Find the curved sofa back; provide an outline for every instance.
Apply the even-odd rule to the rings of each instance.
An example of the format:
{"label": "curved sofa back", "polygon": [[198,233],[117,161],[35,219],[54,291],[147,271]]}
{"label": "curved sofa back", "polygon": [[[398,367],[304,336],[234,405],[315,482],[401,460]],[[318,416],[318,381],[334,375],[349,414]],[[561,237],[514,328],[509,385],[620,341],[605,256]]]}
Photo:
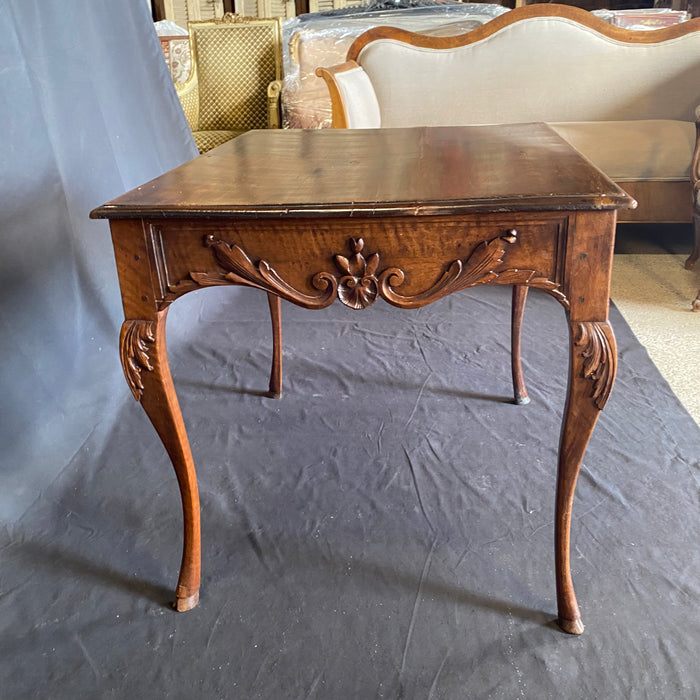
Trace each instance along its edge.
{"label": "curved sofa back", "polygon": [[[700,19],[654,31],[621,30],[575,7],[536,4],[509,12],[466,34],[452,37],[431,37],[386,27],[366,31],[351,45],[343,70],[333,71],[348,125],[395,127],[402,126],[476,124],[526,122],[609,121],[661,119],[695,121],[695,109],[700,103]],[[367,95],[370,83],[377,104]]]}

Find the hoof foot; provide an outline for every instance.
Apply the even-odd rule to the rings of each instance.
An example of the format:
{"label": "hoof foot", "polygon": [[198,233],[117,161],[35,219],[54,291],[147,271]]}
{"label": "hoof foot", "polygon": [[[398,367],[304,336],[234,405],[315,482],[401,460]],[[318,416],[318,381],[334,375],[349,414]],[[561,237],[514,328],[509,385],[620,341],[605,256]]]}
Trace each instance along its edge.
{"label": "hoof foot", "polygon": [[279,399],[281,398],[282,392],[278,391],[271,390],[267,392],[267,396],[268,398]]}
{"label": "hoof foot", "polygon": [[576,635],[580,635],[584,630],[584,626],[580,618],[575,620],[570,620],[559,618],[557,622],[560,628],[565,632],[569,634]]}
{"label": "hoof foot", "polygon": [[530,403],[530,399],[527,395],[525,396],[516,396],[513,402],[517,405],[526,405]]}
{"label": "hoof foot", "polygon": [[186,597],[178,597],[174,605],[175,609],[179,612],[183,612],[189,610],[193,608],[198,604],[199,598],[199,590],[196,593],[190,596]]}

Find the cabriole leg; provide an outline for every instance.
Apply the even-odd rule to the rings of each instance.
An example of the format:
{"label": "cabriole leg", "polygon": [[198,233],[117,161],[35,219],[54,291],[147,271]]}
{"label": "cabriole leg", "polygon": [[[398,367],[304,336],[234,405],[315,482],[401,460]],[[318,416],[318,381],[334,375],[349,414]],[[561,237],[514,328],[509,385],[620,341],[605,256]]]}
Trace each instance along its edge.
{"label": "cabriole leg", "polygon": [[569,379],[569,390],[562,427],[557,480],[555,519],[555,559],[558,614],[558,624],[566,633],[581,634],[584,628],[575,595],[570,568],[570,530],[574,492],[583,457],[600,412],[608,399],[616,373],[616,344],[612,330],[608,322],[575,322],[570,322],[571,344],[571,359]]}
{"label": "cabriole leg", "polygon": [[178,611],[188,610],[196,606],[199,598],[201,563],[200,509],[196,474],[189,444],[170,373],[165,340],[165,326],[167,310],[162,310],[151,320],[126,320],[122,327],[120,341],[121,360],[126,379],[135,397],[142,405],[163,443],[175,469],[181,495],[184,524],[183,555],[177,588],[175,606]]}

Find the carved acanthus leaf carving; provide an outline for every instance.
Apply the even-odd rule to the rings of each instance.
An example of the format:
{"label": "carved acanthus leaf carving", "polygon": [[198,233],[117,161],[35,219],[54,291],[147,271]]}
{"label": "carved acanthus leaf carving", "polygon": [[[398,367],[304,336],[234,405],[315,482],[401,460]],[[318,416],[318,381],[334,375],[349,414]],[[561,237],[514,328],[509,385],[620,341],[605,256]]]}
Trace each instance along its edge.
{"label": "carved acanthus leaf carving", "polygon": [[517,242],[517,231],[511,230],[503,236],[479,243],[467,259],[453,261],[437,282],[428,289],[414,295],[402,295],[395,290],[405,281],[405,272],[397,267],[391,267],[376,275],[380,260],[378,252],[366,258],[363,253],[364,243],[362,238],[350,240],[352,256],[335,255],[336,266],[345,274],[339,277],[337,273],[319,272],[312,279],[313,286],[320,291],[318,295],[309,295],[291,286],[264,259],[254,263],[239,246],[227,244],[211,235],[205,237],[205,244],[213,249],[218,263],[227,273],[207,273],[191,272],[190,277],[201,286],[238,284],[256,287],[276,294],[306,308],[317,309],[330,305],[337,295],[342,303],[354,309],[364,309],[381,296],[389,303],[400,308],[418,308],[457,291],[477,285],[490,283],[526,285],[546,290],[568,308],[568,301],[556,282],[540,276],[532,269],[502,268],[504,255],[508,245]]}
{"label": "carved acanthus leaf carving", "polygon": [[540,288],[550,293],[568,308],[568,301],[565,296],[559,289],[559,284],[543,277],[536,277],[536,270],[511,268],[499,269],[502,264],[507,245],[515,243],[517,239],[517,231],[511,230],[504,236],[480,243],[466,260],[454,260],[437,283],[427,290],[418,294],[409,296],[400,295],[394,290],[404,282],[404,272],[397,268],[390,268],[381,273],[379,279],[381,296],[393,305],[403,308],[417,308],[447,295],[470,287],[488,283],[525,285]]}
{"label": "carved acanthus leaf carving", "polygon": [[318,309],[328,306],[334,301],[337,291],[337,282],[334,276],[328,273],[317,273],[312,280],[313,287],[320,290],[318,295],[308,295],[294,288],[281,278],[268,262],[261,260],[255,265],[239,246],[231,246],[209,234],[205,239],[205,244],[213,249],[218,263],[229,272],[219,275],[194,272],[190,273],[191,278],[200,285],[205,286],[228,284],[239,284],[256,287],[279,295],[305,308]]}
{"label": "carved acanthus leaf carving", "polygon": [[126,380],[136,400],[140,402],[144,387],[141,376],[142,371],[152,371],[153,367],[149,357],[150,347],[155,340],[154,329],[154,322],[141,320],[128,320],[122,325],[120,341],[120,358]]}
{"label": "carved acanthus leaf carving", "polygon": [[575,328],[574,343],[583,359],[583,377],[592,381],[593,385],[592,397],[597,407],[602,411],[610,395],[616,374],[617,362],[614,337],[608,324],[596,322],[575,322]]}

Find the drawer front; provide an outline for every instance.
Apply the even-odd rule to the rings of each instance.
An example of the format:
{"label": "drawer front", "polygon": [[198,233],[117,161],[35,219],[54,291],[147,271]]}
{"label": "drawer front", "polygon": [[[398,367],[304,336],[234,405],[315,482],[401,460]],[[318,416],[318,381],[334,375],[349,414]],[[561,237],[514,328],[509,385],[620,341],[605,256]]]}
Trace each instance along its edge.
{"label": "drawer front", "polygon": [[465,217],[409,217],[318,220],[280,220],[227,222],[177,221],[155,222],[144,228],[150,240],[152,267],[159,281],[161,303],[167,303],[193,288],[217,284],[246,284],[274,292],[291,301],[310,308],[326,306],[336,298],[354,308],[363,308],[381,297],[393,305],[411,308],[422,306],[455,291],[479,284],[528,284],[555,293],[562,283],[569,216],[559,212],[550,214],[476,214]]}

